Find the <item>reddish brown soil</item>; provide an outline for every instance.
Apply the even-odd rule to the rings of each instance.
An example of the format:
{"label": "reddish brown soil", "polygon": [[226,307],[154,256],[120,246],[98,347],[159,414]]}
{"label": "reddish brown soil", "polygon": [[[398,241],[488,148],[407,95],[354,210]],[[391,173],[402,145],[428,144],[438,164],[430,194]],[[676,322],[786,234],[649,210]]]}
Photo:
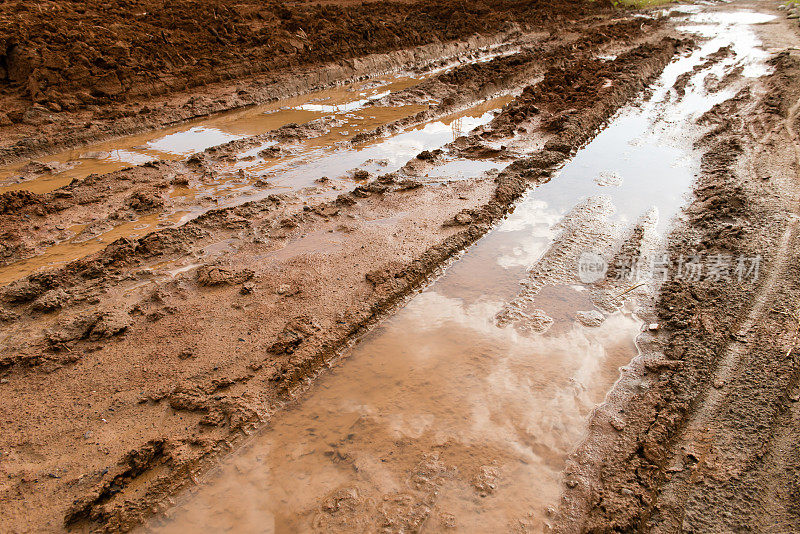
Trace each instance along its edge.
{"label": "reddish brown soil", "polygon": [[[118,2],[111,5],[96,0],[81,2],[5,2],[0,5],[0,162],[7,163],[94,141],[139,132],[209,114],[255,104],[371,74],[366,65],[351,60],[372,54],[406,50],[418,46],[440,47],[480,35],[484,40],[521,30],[539,29],[559,35],[577,21],[600,17],[611,12],[607,2],[521,0],[495,0],[469,3],[443,0],[432,2],[372,2],[292,3],[218,0],[213,2]],[[376,71],[406,66],[390,62],[374,66]],[[412,52],[420,60],[426,55]]]}
{"label": "reddish brown soil", "polygon": [[[361,3],[339,0],[322,4],[190,3],[11,2],[0,5],[2,98],[15,121],[0,133],[38,127],[25,116],[32,108],[108,126],[133,97],[156,106],[149,96],[261,71],[295,67],[502,29],[509,21],[554,32],[537,50],[436,76],[423,90],[452,106],[483,96],[484,85],[508,86],[534,74],[542,75],[487,126],[452,142],[450,153],[495,154],[512,133],[536,148],[525,154],[503,154],[514,160],[503,172],[431,185],[420,183],[443,151],[422,152],[399,172],[380,176],[328,202],[311,201],[299,194],[275,195],[234,207],[213,209],[182,226],[115,241],[96,254],[25,278],[0,289],[3,353],[0,357],[0,525],[7,532],[126,531],[170,509],[172,496],[264,424],[352,343],[423,285],[456,254],[485,234],[526,190],[546,180],[622,106],[645,88],[674,56],[693,44],[667,36],[639,21],[610,22],[599,4],[520,2],[463,3],[449,2]],[[788,51],[774,59],[775,74],[704,115],[703,165],[685,218],[669,239],[672,255],[693,253],[768,254],[764,276],[758,284],[665,283],[647,319],[661,326],[640,338],[641,354],[593,416],[587,438],[566,464],[563,499],[553,518],[560,531],[793,531],[798,523],[800,392],[797,182],[800,58]],[[15,262],[32,248],[25,235],[38,239],[92,209],[100,220],[158,210],[177,171],[209,166],[256,141],[247,138],[180,162],[159,162],[102,176],[91,176],[45,195],[12,192],[0,196],[0,261]],[[599,46],[618,46],[615,60],[593,58]],[[569,35],[557,36],[576,17],[586,17]],[[20,158],[25,145],[6,152]],[[82,78],[69,74],[82,66]]]}
{"label": "reddish brown soil", "polygon": [[[565,56],[571,54],[570,64],[583,63],[587,73],[585,77],[589,84],[597,72],[604,73],[597,84],[603,84],[629,69],[636,57],[623,56],[619,62],[610,63],[589,58],[598,51],[620,48],[621,41],[610,36],[624,37],[625,46],[632,47],[635,43],[655,37],[664,22],[660,20],[633,21],[624,20],[604,21],[574,29],[566,39],[543,37],[538,33],[522,39],[523,51],[486,62],[461,66],[432,77],[412,88],[395,93],[375,102],[380,105],[424,102],[431,98],[440,99],[440,104],[354,137],[353,142],[361,142],[456,111],[502,91],[509,91],[528,83],[546,71],[545,82],[548,88],[533,95],[529,88],[518,101],[508,106],[495,123],[513,125],[540,113],[531,98],[554,98],[552,94],[575,95],[582,89],[563,77]],[[162,162],[77,181],[51,193],[36,195],[25,192],[0,194],[0,226],[3,230],[3,242],[0,246],[0,266],[40,253],[43,245],[60,240],[61,230],[91,220],[98,225],[115,226],[137,217],[171,207],[170,185],[174,174],[185,179],[200,179],[201,169],[179,162]],[[287,135],[303,135],[304,128],[287,127],[209,149],[203,157],[211,173],[215,161],[235,156],[236,152],[271,139],[282,139]],[[586,97],[581,104],[561,99],[562,108],[574,111],[596,102]],[[473,138],[464,154],[472,156],[485,155],[488,151],[477,146],[478,138]],[[615,89],[610,87],[599,92],[605,97],[613,94]],[[493,135],[504,135],[508,132],[498,127]],[[559,110],[555,102],[549,109]],[[524,108],[532,113],[518,112]],[[501,155],[495,148],[493,155]]]}
{"label": "reddish brown soil", "polygon": [[[525,87],[532,78],[545,75],[547,86],[534,93],[539,84],[530,85],[516,101],[504,109],[502,114],[493,124],[498,133],[503,122],[517,124],[538,113],[538,109],[530,103],[544,95],[552,99],[560,99],[562,104],[569,99],[585,98],[584,106],[591,103],[591,91],[598,91],[607,78],[598,75],[598,71],[606,68],[613,77],[613,70],[625,69],[616,64],[612,65],[593,57],[607,48],[615,49],[624,41],[631,48],[654,35],[663,24],[663,19],[628,20],[629,19],[573,27],[570,35],[550,38],[527,45],[518,53],[483,63],[465,65],[428,80],[417,86],[379,100],[375,104],[394,104],[400,102],[422,102],[431,97],[439,99],[438,104],[417,114],[380,127],[372,132],[361,133],[353,138],[353,142],[361,142],[371,138],[453,112],[478,99],[485,98],[502,90],[509,91]],[[582,86],[575,81],[579,77],[587,81],[600,80],[595,87]],[[502,135],[511,133],[506,127]],[[578,75],[566,75],[574,71]]]}
{"label": "reddish brown soil", "polygon": [[405,3],[402,7],[386,1],[355,5],[290,5],[249,1],[179,2],[132,1],[111,3],[88,0],[79,2],[7,2],[0,5],[0,81],[5,113],[13,123],[23,119],[27,101],[39,102],[54,111],[71,110],[93,103],[122,99],[134,95],[152,95],[201,85],[228,78],[316,62],[338,60],[437,41],[457,39],[479,32],[495,32],[510,24],[544,25],[585,16],[589,12],[601,10],[601,5],[575,1],[545,2],[541,0],[473,2],[444,1]]}
{"label": "reddish brown soil", "polygon": [[[214,210],[180,228],[155,232],[141,238],[117,240],[100,253],[47,272],[38,273],[3,289],[0,299],[8,353],[2,362],[5,398],[15,398],[13,405],[4,405],[4,424],[11,428],[0,447],[14,451],[7,478],[3,479],[4,521],[19,530],[99,529],[123,531],[168,506],[168,497],[274,411],[353,340],[414,291],[455,254],[483,235],[530,185],[544,181],[574,146],[559,151],[543,150],[512,165],[502,174],[438,186],[423,186],[394,175],[383,176],[329,203],[303,205],[302,197],[276,196],[234,208]],[[621,106],[639,92],[679,50],[680,41],[662,39],[618,60],[620,67],[609,72],[611,87],[574,109],[573,137],[583,143]],[[113,175],[68,187],[74,196],[54,194],[43,199],[20,195],[3,197],[10,210],[22,205],[26,215],[47,219],[52,204],[62,202],[67,209]],[[173,276],[166,273],[165,263],[189,259],[201,265]],[[412,159],[405,171],[423,175],[428,159]],[[530,131],[532,143],[560,139],[549,131]],[[223,255],[208,256],[208,250],[225,241],[238,243]],[[160,164],[135,172],[141,176],[161,173]],[[398,217],[392,225],[369,223]],[[466,143],[480,144],[481,132]],[[553,92],[567,89],[552,83]],[[553,106],[548,113],[567,111]]]}

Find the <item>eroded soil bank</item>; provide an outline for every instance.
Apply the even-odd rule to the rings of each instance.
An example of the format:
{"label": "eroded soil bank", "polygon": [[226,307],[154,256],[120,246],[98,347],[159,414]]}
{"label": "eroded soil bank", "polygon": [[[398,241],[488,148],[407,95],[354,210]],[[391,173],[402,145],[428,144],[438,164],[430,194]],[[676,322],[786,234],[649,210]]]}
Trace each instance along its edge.
{"label": "eroded soil bank", "polygon": [[[546,34],[522,27],[500,47],[428,67],[420,77],[393,77],[261,111],[299,116],[284,124],[245,114],[231,122],[244,128],[221,144],[206,144],[225,128],[204,123],[107,148],[122,158],[189,143],[185,153],[104,174],[79,174],[68,184],[25,192],[58,176],[58,169],[35,169],[2,195],[4,286],[1,291],[2,403],[2,521],[13,531],[125,531],[137,527],[186,530],[193,521],[251,530],[480,530],[487,525],[499,530],[672,528],[677,523],[735,529],[715,509],[754,506],[744,495],[779,470],[792,471],[793,416],[780,382],[790,379],[797,320],[788,272],[794,232],[786,210],[794,190],[796,60],[787,51],[798,39],[784,19],[747,20],[761,5],[737,3],[646,14],[576,10],[584,19],[566,26],[557,8],[539,22]],[[649,258],[659,245],[675,255],[695,249],[764,255],[761,279],[749,285],[614,280],[626,257]],[[649,150],[683,168],[653,181],[663,219],[641,202],[649,194],[635,174],[649,169],[637,152],[620,175],[602,157],[621,138],[633,148],[654,129],[669,131],[676,120],[684,123],[676,137],[698,141],[697,168],[689,146],[674,152],[655,141]],[[584,247],[610,254],[608,276],[579,291],[574,266]],[[790,524],[791,485],[777,483],[766,498],[774,516],[753,518]],[[734,453],[741,429],[775,444],[753,462]],[[720,473],[748,473],[717,488],[719,505],[700,500],[697,481]],[[448,274],[352,351],[348,348],[449,266]],[[669,234],[668,224],[695,169],[699,169],[693,199]],[[559,173],[563,164],[638,96],[639,120],[627,111]],[[735,313],[737,301],[754,307],[733,327],[703,307]],[[751,352],[775,374],[768,383],[746,371]],[[273,480],[311,475],[314,485],[298,492]],[[741,426],[724,398],[743,402],[737,413],[768,419]],[[587,188],[572,165],[585,165],[593,188],[620,188],[605,196]],[[639,356],[631,341],[642,320],[659,325],[639,340]],[[427,343],[431,357],[410,370],[403,366]],[[335,408],[361,382],[361,405]],[[695,444],[712,423],[724,438]],[[234,496],[241,473],[250,474],[245,499]],[[434,404],[420,404],[419,396],[430,390],[442,392]],[[760,330],[783,343],[755,344]],[[230,467],[216,467],[242,444]],[[766,399],[773,409],[755,409],[753,399]],[[503,222],[454,264],[455,257]],[[344,364],[330,377],[323,371],[340,360]],[[476,416],[482,425],[458,427]],[[398,401],[384,402],[394,387]]]}

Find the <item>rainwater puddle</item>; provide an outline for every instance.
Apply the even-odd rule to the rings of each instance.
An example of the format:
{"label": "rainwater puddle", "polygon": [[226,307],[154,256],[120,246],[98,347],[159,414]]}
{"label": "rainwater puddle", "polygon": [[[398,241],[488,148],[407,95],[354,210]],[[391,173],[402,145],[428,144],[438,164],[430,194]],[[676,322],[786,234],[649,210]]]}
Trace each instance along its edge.
{"label": "rainwater puddle", "polygon": [[113,241],[122,237],[129,237],[134,238],[143,236],[160,228],[175,225],[186,213],[176,212],[168,215],[150,215],[118,225],[99,236],[83,240],[80,233],[84,226],[80,225],[67,230],[76,236],[50,246],[45,253],[4,266],[0,270],[0,286],[8,284],[39,270],[46,269],[101,251]]}
{"label": "rainwater puddle", "polygon": [[[302,124],[326,115],[344,113],[353,102],[362,102],[364,94],[370,97],[404,89],[420,83],[425,77],[395,76],[340,86],[245,109],[227,112],[208,118],[194,120],[180,126],[95,144],[37,160],[55,168],[53,172],[47,173],[30,180],[16,181],[26,173],[18,166],[0,170],[0,192],[23,189],[39,193],[47,192],[67,184],[75,178],[82,178],[93,173],[104,174],[157,159],[182,159],[189,155],[232,140],[261,134],[292,123]],[[420,109],[406,106],[395,109],[389,120],[397,119]]]}
{"label": "rainwater puddle", "polygon": [[482,62],[519,52],[517,48],[498,50],[496,45],[474,52],[471,57],[448,62],[443,66],[418,74],[405,72],[342,85],[244,109],[235,110],[189,121],[178,126],[94,144],[36,160],[50,167],[50,171],[32,173],[19,164],[0,168],[0,193],[13,190],[26,190],[38,193],[48,192],[91,174],[103,174],[155,160],[182,159],[189,155],[233,140],[265,133],[291,123],[301,124],[330,115],[339,116],[355,112],[370,118],[362,126],[366,130],[420,111],[424,106],[407,106],[379,108],[370,113],[361,113],[368,102],[414,86],[434,75],[462,65]]}
{"label": "rainwater puddle", "polygon": [[[344,185],[353,185],[349,171],[360,167],[377,175],[395,171],[422,151],[435,149],[455,140],[458,136],[490,121],[501,107],[511,100],[511,96],[502,96],[481,103],[461,112],[419,125],[387,137],[380,137],[366,143],[353,146],[347,144],[336,148],[335,141],[336,131],[310,141],[311,149],[298,156],[272,161],[263,160],[253,163],[245,162],[234,165],[231,169],[242,169],[249,175],[263,178],[278,188],[295,190],[313,185],[315,180],[324,177],[335,180]],[[373,128],[358,128],[362,131]]]}
{"label": "rainwater puddle", "polygon": [[[296,154],[275,160],[257,159],[253,162],[240,162],[220,167],[216,177],[207,179],[195,187],[176,186],[171,194],[175,202],[171,210],[117,226],[86,242],[79,241],[80,235],[68,237],[48,247],[39,255],[0,268],[0,287],[40,269],[49,268],[97,252],[115,239],[122,237],[136,237],[154,229],[183,224],[209,210],[233,206],[264,198],[271,194],[298,191],[307,199],[333,198],[343,190],[349,190],[360,182],[354,179],[351,171],[360,168],[377,175],[396,170],[423,150],[432,150],[452,141],[464,132],[489,122],[494,113],[512,98],[505,96],[486,101],[458,113],[408,129],[388,137],[379,137],[361,145],[335,144],[342,139],[338,127],[320,137],[305,141],[294,147]],[[204,127],[198,127],[185,132],[172,134],[155,141],[165,150],[182,151],[189,145],[186,139]],[[381,117],[378,121],[371,115],[362,122],[364,130],[370,130],[389,118]],[[314,180],[330,177],[329,185],[317,188]],[[367,108],[368,114],[380,113],[380,108]],[[265,179],[268,184],[253,185],[257,179]],[[158,227],[151,223],[151,219],[161,223]],[[76,235],[81,229],[70,229]]]}
{"label": "rainwater puddle", "polygon": [[[150,529],[166,533],[202,530],[248,532],[373,532],[381,530],[441,532],[540,531],[547,526],[549,507],[558,506],[565,458],[581,439],[588,415],[605,397],[623,367],[638,353],[633,340],[642,327],[631,302],[615,311],[602,310],[600,326],[588,327],[575,320],[579,312],[599,313],[595,289],[577,279],[575,260],[581,249],[605,240],[613,250],[639,225],[657,242],[684,201],[698,163],[690,148],[697,134],[687,122],[736,89],[735,84],[708,95],[703,83],[688,83],[683,97],[671,89],[678,76],[705,62],[710,54],[747,34],[747,23],[713,20],[717,42],[673,63],[655,85],[648,101],[625,110],[549,182],[530,192],[511,215],[449,267],[443,276],[355,346],[342,363],[317,379],[300,400],[278,414],[239,451],[228,458],[172,511],[171,519]],[[550,318],[549,330],[534,334],[513,324],[499,328],[498,317],[512,305],[535,307]],[[736,52],[723,71],[747,64],[762,70],[757,54]],[[719,66],[714,62],[691,76],[699,81]],[[692,22],[706,24],[703,11]]]}

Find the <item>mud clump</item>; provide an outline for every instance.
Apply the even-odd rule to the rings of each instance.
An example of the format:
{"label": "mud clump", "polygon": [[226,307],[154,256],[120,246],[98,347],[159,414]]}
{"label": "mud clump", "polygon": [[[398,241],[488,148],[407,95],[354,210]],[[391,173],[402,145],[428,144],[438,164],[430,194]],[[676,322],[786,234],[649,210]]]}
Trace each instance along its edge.
{"label": "mud clump", "polygon": [[39,195],[31,192],[22,190],[23,191],[11,191],[0,194],[0,214],[14,213],[26,207],[42,203]]}
{"label": "mud clump", "polygon": [[214,286],[238,284],[248,281],[254,276],[254,271],[247,269],[237,270],[218,265],[204,265],[197,269],[196,279],[199,285],[204,286]]}
{"label": "mud clump", "polygon": [[[627,87],[632,83],[636,85],[636,90],[643,88],[648,81],[660,71],[659,67],[664,57],[669,58],[679,49],[684,49],[692,45],[692,41],[666,38],[659,42],[644,44],[622,54],[612,61],[579,56],[575,59],[566,59],[563,63],[549,68],[540,82],[525,88],[521,96],[504,108],[501,114],[491,122],[494,129],[507,135],[513,132],[520,122],[541,115],[545,130],[561,135],[561,139],[554,141],[559,151],[564,151],[578,140],[572,138],[575,132],[586,131],[589,124],[579,124],[594,119],[585,113],[598,106],[613,106],[631,90]],[[650,72],[643,77],[630,77],[631,73],[640,72],[644,69]],[[601,116],[606,114],[598,108]],[[601,122],[593,127],[599,127]]]}

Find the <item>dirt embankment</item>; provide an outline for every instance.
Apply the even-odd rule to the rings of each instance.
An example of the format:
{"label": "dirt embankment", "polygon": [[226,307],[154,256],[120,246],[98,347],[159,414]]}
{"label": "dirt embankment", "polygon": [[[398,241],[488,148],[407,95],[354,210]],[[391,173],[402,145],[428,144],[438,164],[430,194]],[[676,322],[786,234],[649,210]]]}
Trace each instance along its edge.
{"label": "dirt embankment", "polygon": [[[570,102],[570,119],[559,133],[530,130],[531,138],[551,142],[549,148],[517,162],[495,178],[482,178],[426,187],[397,175],[385,175],[330,202],[303,206],[301,197],[276,196],[234,208],[215,210],[179,228],[156,232],[136,240],[120,239],[100,253],[49,272],[35,274],[4,289],[1,295],[7,357],[3,361],[4,432],[0,448],[13,452],[2,488],[4,523],[19,529],[99,528],[108,531],[124,530],[169,506],[169,495],[191,482],[193,475],[263,422],[358,335],[424,283],[447,260],[486,232],[528,187],[546,179],[576,145],[588,139],[620,107],[650,82],[685,43],[667,38],[617,58],[596,82],[602,88],[577,106]],[[542,108],[556,99],[547,91],[527,103]],[[566,93],[570,88],[549,80],[550,72],[544,78],[553,92]],[[559,114],[568,110],[551,103],[546,113]]]}
{"label": "dirt embankment", "polygon": [[[262,93],[257,87],[277,83],[276,74],[321,65],[340,66],[339,78],[321,79],[316,83],[335,83],[355,74],[351,67],[362,57],[427,45],[440,45],[480,34],[491,36],[515,29],[558,28],[585,17],[609,11],[607,3],[576,0],[511,2],[502,0],[466,4],[447,0],[432,2],[382,2],[336,5],[266,3],[253,1],[169,2],[134,1],[111,6],[103,2],[88,0],[79,2],[5,2],[0,7],[0,131],[7,143],[14,141],[13,152],[0,153],[0,161],[47,150],[41,130],[48,130],[50,145],[56,133],[62,146],[125,133],[116,122],[124,122],[129,130],[144,123],[152,127],[208,113],[261,102],[276,94],[276,89]],[[254,76],[261,77],[254,88],[241,84]],[[224,90],[197,90],[210,85],[225,85]],[[181,110],[188,97],[192,110]],[[286,92],[279,82],[277,94]]]}
{"label": "dirt embankment", "polygon": [[[643,531],[666,532],[793,531],[800,520],[797,503],[799,459],[796,448],[800,418],[800,354],[797,350],[800,302],[797,208],[800,147],[797,133],[800,97],[800,56],[786,51],[773,60],[775,74],[708,112],[702,119],[708,130],[699,145],[706,152],[685,221],[671,236],[669,252],[673,259],[701,254],[722,261],[727,270],[715,277],[685,278],[673,271],[671,281],[664,283],[649,321],[661,324],[660,332],[641,335],[642,355],[630,367],[607,402],[593,417],[588,437],[571,458],[566,469],[565,499],[560,512],[560,532]],[[759,271],[753,273],[754,258],[760,258]]]}

